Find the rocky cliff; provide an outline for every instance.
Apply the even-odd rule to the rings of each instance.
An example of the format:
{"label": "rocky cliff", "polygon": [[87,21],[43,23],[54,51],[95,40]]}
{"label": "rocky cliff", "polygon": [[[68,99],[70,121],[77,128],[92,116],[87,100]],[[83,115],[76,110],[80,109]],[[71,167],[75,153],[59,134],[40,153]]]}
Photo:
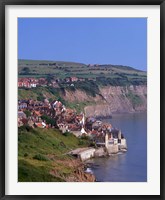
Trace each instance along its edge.
{"label": "rocky cliff", "polygon": [[78,159],[73,159],[75,160],[65,161],[67,160],[61,161],[68,166],[70,166],[72,169],[74,171],[67,176],[65,174],[61,174],[60,170],[51,170],[50,173],[51,175],[56,177],[57,179],[57,177],[63,180],[65,181],[63,182],[95,182],[96,180],[95,176],[93,174],[87,173],[85,171],[85,164]]}
{"label": "rocky cliff", "polygon": [[63,97],[65,100],[74,103],[78,103],[85,102],[90,105],[85,106],[84,109],[86,116],[105,117],[107,117],[114,113],[129,113],[146,111],[147,109],[147,86],[145,85],[142,85],[138,86],[112,86],[100,87],[99,89],[100,93],[93,97],[89,95],[84,91],[79,90],[71,91],[66,91],[64,96]]}

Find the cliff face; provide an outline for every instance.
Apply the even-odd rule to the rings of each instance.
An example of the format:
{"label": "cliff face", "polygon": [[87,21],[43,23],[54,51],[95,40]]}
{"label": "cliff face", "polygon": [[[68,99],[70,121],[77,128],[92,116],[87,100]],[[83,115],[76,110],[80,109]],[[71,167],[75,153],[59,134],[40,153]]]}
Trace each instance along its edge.
{"label": "cliff face", "polygon": [[[126,113],[139,112],[146,111],[147,109],[147,87],[146,85],[142,85],[140,86],[108,86],[100,88],[100,94],[95,97],[90,96],[85,92],[78,90],[77,90],[73,92],[66,91],[65,96],[63,97],[66,101],[75,102],[88,102],[91,104],[90,105],[85,107],[84,109],[86,116],[104,117],[108,117],[109,116],[113,113]],[[91,106],[92,101],[93,103]]]}
{"label": "cliff face", "polygon": [[118,112],[122,113],[127,112],[146,111],[147,109],[147,87],[145,86],[130,86],[128,87],[109,87],[103,88],[100,90],[102,95],[106,100],[107,105],[109,106],[112,113],[118,113]]}
{"label": "cliff face", "polygon": [[96,95],[96,97],[93,97],[89,95],[85,92],[81,90],[69,91],[68,92],[66,89],[65,94],[63,97],[66,101],[73,102],[95,102],[97,103],[104,100],[104,98],[99,95]]}

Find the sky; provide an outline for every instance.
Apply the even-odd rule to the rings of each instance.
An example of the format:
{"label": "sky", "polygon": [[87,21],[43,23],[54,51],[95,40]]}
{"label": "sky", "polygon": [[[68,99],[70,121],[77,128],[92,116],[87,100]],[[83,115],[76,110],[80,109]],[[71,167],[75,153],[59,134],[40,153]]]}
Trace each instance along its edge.
{"label": "sky", "polygon": [[18,18],[18,58],[21,59],[42,60],[65,61],[79,62],[86,64],[106,64],[123,65],[146,71],[147,69],[147,18]]}

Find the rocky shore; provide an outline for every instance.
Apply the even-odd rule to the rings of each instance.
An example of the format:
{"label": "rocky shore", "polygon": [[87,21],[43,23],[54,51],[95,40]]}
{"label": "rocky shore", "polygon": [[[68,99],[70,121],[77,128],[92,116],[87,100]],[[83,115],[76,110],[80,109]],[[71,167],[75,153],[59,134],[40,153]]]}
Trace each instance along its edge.
{"label": "rocky shore", "polygon": [[73,171],[69,176],[65,176],[65,175],[60,173],[60,171],[56,170],[52,170],[51,169],[50,174],[53,176],[57,178],[59,178],[66,182],[95,182],[96,180],[95,176],[93,174],[86,172],[87,166],[86,164],[79,159],[73,159],[65,161],[60,161],[63,162],[67,165],[71,167],[73,170]]}

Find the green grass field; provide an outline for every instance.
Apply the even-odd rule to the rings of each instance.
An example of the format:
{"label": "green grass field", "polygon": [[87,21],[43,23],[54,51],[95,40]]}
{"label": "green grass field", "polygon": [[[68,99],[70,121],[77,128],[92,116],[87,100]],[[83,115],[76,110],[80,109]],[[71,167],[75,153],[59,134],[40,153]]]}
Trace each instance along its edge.
{"label": "green grass field", "polygon": [[[74,158],[65,154],[73,149],[80,147],[89,146],[90,142],[84,139],[76,138],[72,133],[64,135],[58,130],[50,129],[30,129],[25,127],[21,127],[18,131],[18,182],[48,182],[52,181],[56,182],[65,181],[67,177],[71,176],[75,169],[73,164],[75,160]],[[57,173],[51,173],[55,171]],[[65,163],[70,163],[69,165]]]}
{"label": "green grass field", "polygon": [[18,60],[18,71],[19,77],[36,77],[36,78],[40,77],[44,77],[50,75],[52,75],[57,78],[61,78],[64,79],[65,77],[72,76],[76,76],[80,78],[90,78],[105,77],[107,78],[120,77],[120,75],[123,75],[128,78],[133,79],[138,77],[140,79],[146,79],[147,77],[146,72],[135,69],[131,67],[118,65],[98,65],[90,66],[85,64],[79,63],[70,62],[56,61],[26,60]]}

